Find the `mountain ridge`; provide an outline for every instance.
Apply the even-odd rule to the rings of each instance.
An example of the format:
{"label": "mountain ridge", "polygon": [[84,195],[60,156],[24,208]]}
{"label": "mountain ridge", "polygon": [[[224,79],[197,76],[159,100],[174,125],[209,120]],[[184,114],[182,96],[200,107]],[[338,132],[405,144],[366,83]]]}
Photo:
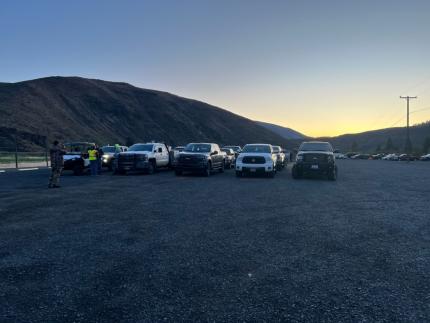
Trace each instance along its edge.
{"label": "mountain ridge", "polygon": [[[290,145],[287,140],[250,120],[226,110],[197,100],[184,98],[167,92],[140,88],[124,82],[115,82],[77,77],[66,77],[54,76],[13,83],[0,83],[0,146],[13,147],[14,133],[18,133],[21,148],[30,149],[35,145],[40,148],[45,145],[39,141],[42,136],[50,139],[95,141],[101,143],[129,143],[139,141],[163,140],[173,145],[184,144],[193,141],[210,141],[222,144],[242,144],[262,141],[285,146]],[[34,142],[28,138],[39,138]]]}

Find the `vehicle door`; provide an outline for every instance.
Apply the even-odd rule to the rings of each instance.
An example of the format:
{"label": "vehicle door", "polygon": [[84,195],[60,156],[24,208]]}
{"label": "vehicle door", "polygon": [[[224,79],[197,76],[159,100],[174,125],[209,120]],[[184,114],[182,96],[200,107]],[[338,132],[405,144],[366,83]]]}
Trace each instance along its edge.
{"label": "vehicle door", "polygon": [[160,155],[159,158],[160,158],[160,162],[161,166],[165,167],[168,166],[169,162],[169,152],[166,146],[167,145],[159,145],[158,147],[158,151]]}
{"label": "vehicle door", "polygon": [[162,149],[160,145],[155,145],[154,144],[153,149],[154,159],[155,157],[157,167],[159,167],[163,166],[162,155]]}
{"label": "vehicle door", "polygon": [[212,161],[214,166],[218,168],[219,167],[221,167],[223,160],[223,153],[222,155],[219,146],[215,144],[216,145],[212,145],[212,150],[211,148],[212,154]]}

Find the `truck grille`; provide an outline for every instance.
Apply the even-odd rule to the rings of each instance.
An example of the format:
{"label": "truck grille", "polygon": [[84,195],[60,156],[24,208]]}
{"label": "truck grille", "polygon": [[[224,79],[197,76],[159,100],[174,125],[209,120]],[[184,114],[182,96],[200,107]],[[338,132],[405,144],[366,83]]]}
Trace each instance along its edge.
{"label": "truck grille", "polygon": [[180,155],[178,162],[182,165],[193,165],[200,164],[204,162],[204,160],[201,156],[193,155]]}
{"label": "truck grille", "polygon": [[245,164],[265,164],[265,158],[261,156],[244,156],[242,162]]}
{"label": "truck grille", "polygon": [[304,154],[303,157],[304,162],[315,163],[327,163],[328,159],[328,155],[324,154]]}
{"label": "truck grille", "polygon": [[118,158],[118,166],[119,168],[126,167],[132,167],[135,165],[135,161],[137,158],[137,156],[133,154],[129,154],[125,155],[119,155]]}

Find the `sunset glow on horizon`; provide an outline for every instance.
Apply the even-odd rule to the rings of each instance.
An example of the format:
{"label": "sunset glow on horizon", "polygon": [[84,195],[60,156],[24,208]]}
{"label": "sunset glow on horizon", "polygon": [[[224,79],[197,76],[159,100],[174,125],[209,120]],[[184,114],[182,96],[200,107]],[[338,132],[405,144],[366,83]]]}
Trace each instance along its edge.
{"label": "sunset glow on horizon", "polygon": [[131,83],[136,86],[170,92],[182,96],[206,102],[251,119],[268,122],[291,128],[310,136],[331,136],[406,125],[406,104],[399,95],[418,95],[418,99],[411,102],[411,125],[430,120],[430,66],[429,61],[430,1],[410,1],[406,11],[403,1],[313,1],[309,2],[287,1],[126,1],[83,1],[63,2],[45,0],[35,2],[21,1],[5,1],[0,12],[0,26],[9,32],[1,34],[2,48],[0,55],[0,82],[14,82],[54,75],[78,76]]}

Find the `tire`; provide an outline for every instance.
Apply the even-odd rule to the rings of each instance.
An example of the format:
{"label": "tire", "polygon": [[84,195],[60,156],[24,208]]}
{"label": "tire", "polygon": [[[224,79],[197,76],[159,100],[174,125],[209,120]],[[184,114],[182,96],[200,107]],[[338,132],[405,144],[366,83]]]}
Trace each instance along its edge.
{"label": "tire", "polygon": [[156,162],[153,160],[152,159],[149,163],[149,167],[148,168],[147,173],[150,175],[154,174],[156,170]]}
{"label": "tire", "polygon": [[267,176],[270,178],[274,178],[276,173],[274,172],[276,171],[272,171],[268,173],[267,172]]}
{"label": "tire", "polygon": [[293,166],[292,171],[292,175],[293,179],[300,179],[302,176],[301,175],[295,166]]}
{"label": "tire", "polygon": [[240,171],[236,171],[236,177],[240,177],[239,178],[243,176],[243,173]]}
{"label": "tire", "polygon": [[220,169],[219,170],[220,173],[224,173],[225,167],[225,163],[223,162]]}
{"label": "tire", "polygon": [[177,176],[181,176],[182,174],[182,170],[180,170],[176,169],[175,172],[176,177]]}
{"label": "tire", "polygon": [[212,163],[208,162],[207,166],[204,172],[204,176],[206,177],[210,177],[212,169],[211,164]]}
{"label": "tire", "polygon": [[328,179],[331,181],[336,181],[337,179],[337,168],[335,167],[332,172],[328,175]]}

